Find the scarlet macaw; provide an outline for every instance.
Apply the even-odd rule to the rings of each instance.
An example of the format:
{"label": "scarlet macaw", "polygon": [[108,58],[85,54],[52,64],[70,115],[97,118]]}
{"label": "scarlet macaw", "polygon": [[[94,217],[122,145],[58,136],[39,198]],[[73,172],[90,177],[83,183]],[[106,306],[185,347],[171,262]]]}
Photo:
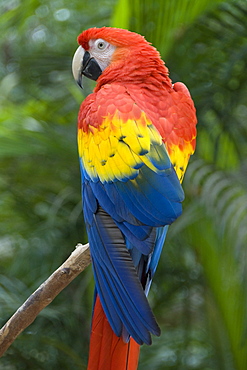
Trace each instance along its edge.
{"label": "scarlet macaw", "polygon": [[97,82],[94,92],[85,99],[80,108],[78,119],[78,142],[82,182],[83,210],[89,242],[96,287],[92,323],[88,369],[116,370],[137,368],[140,344],[151,344],[151,334],[160,335],[160,330],[146,298],[158,263],[168,227],[181,213],[184,196],[181,184],[188,161],[195,148],[196,128],[196,118],[194,105],[188,90],[184,84],[178,82],[173,85],[168,75],[168,71],[157,50],[140,35],[123,29],[105,27],[88,29],[78,36],[79,46],[73,58],[73,75],[81,87],[83,75]]}

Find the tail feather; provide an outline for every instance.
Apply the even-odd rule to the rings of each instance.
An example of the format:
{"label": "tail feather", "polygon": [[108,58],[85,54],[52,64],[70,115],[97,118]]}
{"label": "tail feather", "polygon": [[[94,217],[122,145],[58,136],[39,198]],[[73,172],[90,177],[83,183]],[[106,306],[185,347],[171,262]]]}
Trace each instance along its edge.
{"label": "tail feather", "polygon": [[115,335],[110,326],[103,310],[99,297],[97,296],[95,303],[92,324],[89,355],[88,370],[136,370],[138,366],[138,363],[140,347],[131,337],[128,343],[125,343],[122,338]]}

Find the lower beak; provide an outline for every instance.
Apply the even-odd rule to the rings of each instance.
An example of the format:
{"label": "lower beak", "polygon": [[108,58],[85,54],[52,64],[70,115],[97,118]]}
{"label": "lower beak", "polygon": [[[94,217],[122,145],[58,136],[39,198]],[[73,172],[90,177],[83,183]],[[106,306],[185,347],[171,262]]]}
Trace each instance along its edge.
{"label": "lower beak", "polygon": [[81,88],[82,88],[82,77],[83,75],[95,81],[99,78],[98,77],[102,74],[102,71],[100,67],[95,58],[91,57],[90,53],[89,52],[84,50],[81,46],[79,46],[74,55],[72,63],[72,69],[73,75],[76,81]]}

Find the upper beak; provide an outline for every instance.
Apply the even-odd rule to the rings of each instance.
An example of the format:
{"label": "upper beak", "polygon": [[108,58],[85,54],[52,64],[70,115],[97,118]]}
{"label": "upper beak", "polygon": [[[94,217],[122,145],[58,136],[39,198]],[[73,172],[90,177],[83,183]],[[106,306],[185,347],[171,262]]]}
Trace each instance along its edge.
{"label": "upper beak", "polygon": [[84,75],[89,78],[96,81],[98,78],[102,73],[102,71],[100,67],[95,58],[91,57],[91,56],[89,52],[84,50],[81,46],[79,46],[76,51],[73,58],[72,65],[72,69],[73,75],[76,81],[81,88],[82,88],[82,76]]}

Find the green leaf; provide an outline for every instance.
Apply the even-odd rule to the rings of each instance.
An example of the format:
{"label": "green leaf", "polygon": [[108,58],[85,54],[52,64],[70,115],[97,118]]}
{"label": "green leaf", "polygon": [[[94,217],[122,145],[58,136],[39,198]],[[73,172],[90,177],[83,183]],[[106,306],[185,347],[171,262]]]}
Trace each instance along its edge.
{"label": "green leaf", "polygon": [[162,56],[167,56],[167,55],[175,44],[177,39],[183,35],[185,28],[195,21],[200,15],[212,8],[217,6],[223,0],[203,0],[199,1],[183,0],[169,1],[171,0],[118,0],[112,19],[112,27],[129,28],[132,30],[145,36],[147,40],[153,43],[160,52]]}
{"label": "green leaf", "polygon": [[114,10],[111,20],[111,26],[125,29],[128,29],[130,24],[130,13],[129,0],[118,0],[116,4]]}

